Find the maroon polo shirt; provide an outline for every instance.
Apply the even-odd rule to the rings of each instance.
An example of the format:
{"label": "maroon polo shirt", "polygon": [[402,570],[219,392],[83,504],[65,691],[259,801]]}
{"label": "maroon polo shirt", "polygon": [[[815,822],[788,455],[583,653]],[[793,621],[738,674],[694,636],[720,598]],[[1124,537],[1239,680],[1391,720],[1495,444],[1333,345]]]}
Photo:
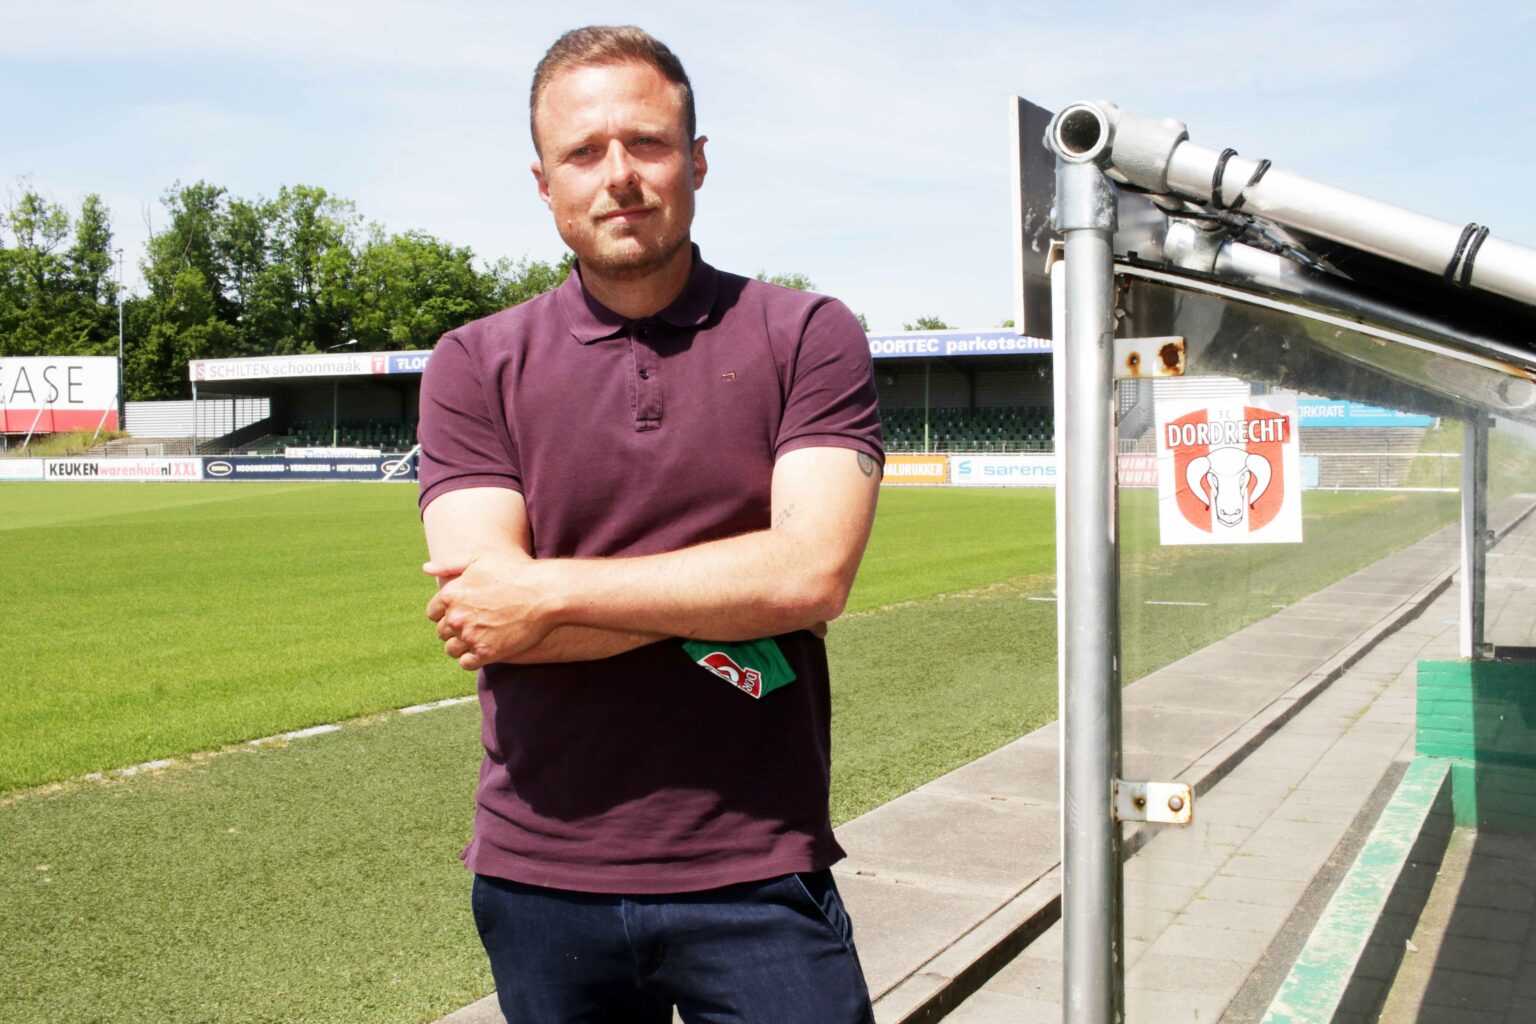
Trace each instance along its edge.
{"label": "maroon polo shirt", "polygon": [[[769,527],[771,474],[777,457],[799,448],[830,445],[884,457],[865,332],[844,305],[832,299],[719,272],[702,262],[695,247],[692,274],[682,295],[658,315],[632,321],[601,306],[582,289],[578,268],[557,290],[444,335],[424,372],[420,406],[421,506],[456,488],[492,486],[518,490],[526,497],[535,557],[622,557],[664,552]],[[824,642],[803,630],[777,638],[797,679],[755,700],[693,662],[675,639],[602,660],[542,666],[489,665],[478,677],[484,742],[474,833],[464,860],[477,873],[572,890],[626,893],[683,892],[828,866],[842,856],[829,822],[830,716]]]}

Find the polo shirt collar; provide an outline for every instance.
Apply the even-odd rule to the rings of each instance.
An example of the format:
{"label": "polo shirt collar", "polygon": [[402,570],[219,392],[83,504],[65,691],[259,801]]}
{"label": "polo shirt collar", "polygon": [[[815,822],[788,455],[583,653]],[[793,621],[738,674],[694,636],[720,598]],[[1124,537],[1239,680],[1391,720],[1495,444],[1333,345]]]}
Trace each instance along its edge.
{"label": "polo shirt collar", "polygon": [[[614,336],[629,326],[634,321],[608,309],[587,293],[580,280],[580,265],[578,260],[572,271],[557,290],[556,299],[575,339],[583,344]],[[699,327],[707,321],[713,309],[718,289],[718,271],[703,261],[698,247],[695,243],[692,248],[692,264],[689,279],[682,293],[669,305],[653,317],[675,327]]]}

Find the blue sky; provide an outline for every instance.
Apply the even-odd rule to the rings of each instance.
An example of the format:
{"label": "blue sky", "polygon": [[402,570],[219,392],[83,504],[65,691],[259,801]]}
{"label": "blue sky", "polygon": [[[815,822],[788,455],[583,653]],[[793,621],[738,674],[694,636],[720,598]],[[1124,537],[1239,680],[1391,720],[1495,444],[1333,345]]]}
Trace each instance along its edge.
{"label": "blue sky", "polygon": [[172,182],[205,179],[242,196],[273,195],[282,184],[320,184],[390,230],[424,229],[487,257],[555,258],[564,251],[530,178],[525,92],[533,64],[558,33],[574,25],[637,21],[678,51],[693,78],[711,164],[694,233],[712,264],[742,273],[802,271],[886,332],[924,314],[976,329],[1012,316],[1007,97],[1021,95],[1053,110],[1076,99],[1106,98],[1136,112],[1186,121],[1195,142],[1274,160],[1277,166],[1457,222],[1477,220],[1512,241],[1536,246],[1536,212],[1522,186],[1536,160],[1529,104],[1536,95],[1536,10],[1529,5],[1359,2],[1239,4],[891,3],[525,3],[514,0],[282,0],[227,6],[202,0],[0,0],[1,182],[28,176],[36,189],[74,208],[89,191],[104,196],[131,261],[162,214],[157,199]]}

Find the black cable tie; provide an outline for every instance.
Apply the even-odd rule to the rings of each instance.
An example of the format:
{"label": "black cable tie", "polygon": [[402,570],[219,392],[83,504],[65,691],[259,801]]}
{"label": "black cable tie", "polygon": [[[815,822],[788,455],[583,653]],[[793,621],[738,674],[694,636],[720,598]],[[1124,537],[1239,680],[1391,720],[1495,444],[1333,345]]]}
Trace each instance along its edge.
{"label": "black cable tie", "polygon": [[1259,182],[1271,167],[1271,161],[1267,159],[1262,159],[1251,176],[1229,208],[1232,212],[1239,210],[1245,201],[1247,191]]}
{"label": "black cable tie", "polygon": [[1468,243],[1480,227],[1475,223],[1468,223],[1462,230],[1453,255],[1444,272],[1444,278],[1446,282],[1452,284],[1456,284],[1456,273]]}
{"label": "black cable tie", "polygon": [[1218,158],[1213,175],[1211,189],[1211,204],[1217,210],[1225,208],[1222,201],[1222,184],[1226,165],[1230,158],[1237,155],[1237,150],[1230,148],[1225,148]]}
{"label": "black cable tie", "polygon": [[1470,287],[1474,261],[1481,246],[1488,236],[1490,231],[1489,227],[1483,226],[1478,231],[1476,235],[1472,240],[1463,259],[1460,280],[1461,287]]}

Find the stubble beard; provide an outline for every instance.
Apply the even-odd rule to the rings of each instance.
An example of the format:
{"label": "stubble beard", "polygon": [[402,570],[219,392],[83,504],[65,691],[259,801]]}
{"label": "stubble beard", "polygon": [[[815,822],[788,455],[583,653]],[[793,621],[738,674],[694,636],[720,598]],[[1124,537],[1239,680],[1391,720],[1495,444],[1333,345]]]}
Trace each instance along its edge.
{"label": "stubble beard", "polygon": [[669,266],[689,240],[686,232],[674,234],[669,232],[650,247],[642,243],[627,252],[616,252],[606,249],[579,256],[581,266],[610,280],[629,282],[642,279]]}
{"label": "stubble beard", "polygon": [[[577,254],[583,267],[613,281],[630,282],[643,279],[670,266],[679,252],[690,241],[689,230],[690,215],[685,223],[668,225],[663,232],[648,244],[643,235],[644,224],[623,226],[628,229],[611,235],[609,226],[597,223],[597,235],[599,242],[590,254]],[[662,206],[648,201],[643,192],[637,191],[614,197],[614,209],[644,206],[661,212]],[[625,251],[614,251],[626,239],[634,239],[636,244]]]}

